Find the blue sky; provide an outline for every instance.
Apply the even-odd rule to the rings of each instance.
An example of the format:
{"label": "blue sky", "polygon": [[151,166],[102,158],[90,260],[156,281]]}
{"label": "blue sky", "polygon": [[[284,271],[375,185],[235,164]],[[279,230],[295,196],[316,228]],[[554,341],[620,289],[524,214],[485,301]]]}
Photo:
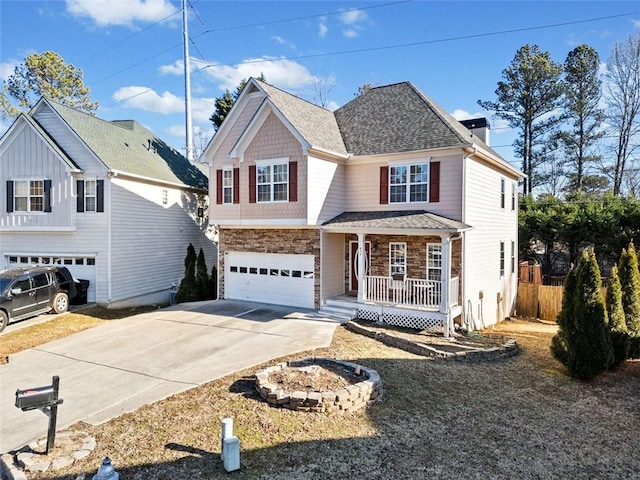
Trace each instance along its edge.
{"label": "blue sky", "polygon": [[[640,29],[640,3],[636,1],[474,1],[282,1],[227,1],[191,0],[189,10],[192,104],[196,149],[214,132],[208,119],[213,112],[215,99],[227,89],[233,90],[241,79],[263,73],[269,83],[313,101],[315,84],[333,85],[326,99],[331,110],[351,100],[361,84],[384,85],[409,80],[458,119],[490,114],[481,110],[476,100],[494,100],[497,82],[521,45],[536,44],[558,62],[563,62],[568,52],[583,42],[599,51],[604,72],[611,47]],[[0,76],[5,80],[30,53],[54,50],[68,63],[82,69],[93,100],[99,102],[98,116],[107,120],[136,119],[180,151],[184,152],[184,96],[181,0],[60,0],[54,1],[0,0]],[[515,134],[499,121],[492,120],[491,145],[508,160],[519,166],[510,146]]]}

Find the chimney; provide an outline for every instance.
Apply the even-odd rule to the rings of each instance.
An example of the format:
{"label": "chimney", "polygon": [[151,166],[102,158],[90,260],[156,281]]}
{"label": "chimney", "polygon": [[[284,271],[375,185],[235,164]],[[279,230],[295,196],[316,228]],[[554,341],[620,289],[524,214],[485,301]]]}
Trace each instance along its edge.
{"label": "chimney", "polygon": [[472,134],[478,137],[488,146],[490,146],[490,127],[488,122],[486,118],[482,117],[483,118],[479,118],[467,120],[460,120],[460,123],[468,129]]}

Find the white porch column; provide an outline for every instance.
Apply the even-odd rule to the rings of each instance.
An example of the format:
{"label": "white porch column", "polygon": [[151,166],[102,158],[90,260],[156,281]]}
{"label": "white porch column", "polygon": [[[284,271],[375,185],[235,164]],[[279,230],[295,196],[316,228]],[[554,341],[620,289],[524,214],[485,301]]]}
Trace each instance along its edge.
{"label": "white porch column", "polygon": [[451,271],[450,267],[451,263],[451,238],[448,236],[441,236],[442,274],[440,312],[447,315],[444,324],[444,336],[449,337],[451,333],[452,327],[451,323],[452,321],[449,314],[449,288],[451,275]]}
{"label": "white porch column", "polygon": [[358,303],[363,303],[366,299],[366,261],[365,238],[365,234],[359,233],[357,235],[358,239],[357,260],[357,270],[358,288],[357,299]]}

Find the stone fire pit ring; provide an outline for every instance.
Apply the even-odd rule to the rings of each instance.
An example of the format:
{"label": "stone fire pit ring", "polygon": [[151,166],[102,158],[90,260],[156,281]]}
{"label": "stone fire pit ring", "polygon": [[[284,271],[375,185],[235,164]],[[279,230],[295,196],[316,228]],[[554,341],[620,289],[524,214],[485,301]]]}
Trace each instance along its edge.
{"label": "stone fire pit ring", "polygon": [[[281,407],[297,411],[314,412],[347,412],[359,410],[372,403],[381,399],[383,391],[381,378],[375,370],[350,362],[330,358],[310,357],[304,359],[280,363],[256,372],[256,389],[264,400],[274,407]],[[270,374],[288,368],[296,368],[307,367],[313,365],[323,366],[338,365],[347,369],[352,373],[362,375],[362,381],[347,386],[336,391],[316,392],[297,391],[291,392],[286,392],[270,381]]]}

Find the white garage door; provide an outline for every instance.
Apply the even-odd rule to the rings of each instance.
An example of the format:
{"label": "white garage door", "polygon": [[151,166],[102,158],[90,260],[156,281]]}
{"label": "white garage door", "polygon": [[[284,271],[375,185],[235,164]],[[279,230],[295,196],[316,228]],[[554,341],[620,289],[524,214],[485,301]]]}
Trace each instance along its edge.
{"label": "white garage door", "polygon": [[314,255],[272,254],[237,252],[226,252],[225,257],[225,298],[236,299],[314,309]]}
{"label": "white garage door", "polygon": [[95,257],[89,256],[48,255],[8,255],[5,262],[9,268],[33,265],[62,265],[68,268],[74,278],[79,279],[89,280],[89,287],[87,293],[87,301],[91,303],[95,302],[96,296],[96,276]]}

